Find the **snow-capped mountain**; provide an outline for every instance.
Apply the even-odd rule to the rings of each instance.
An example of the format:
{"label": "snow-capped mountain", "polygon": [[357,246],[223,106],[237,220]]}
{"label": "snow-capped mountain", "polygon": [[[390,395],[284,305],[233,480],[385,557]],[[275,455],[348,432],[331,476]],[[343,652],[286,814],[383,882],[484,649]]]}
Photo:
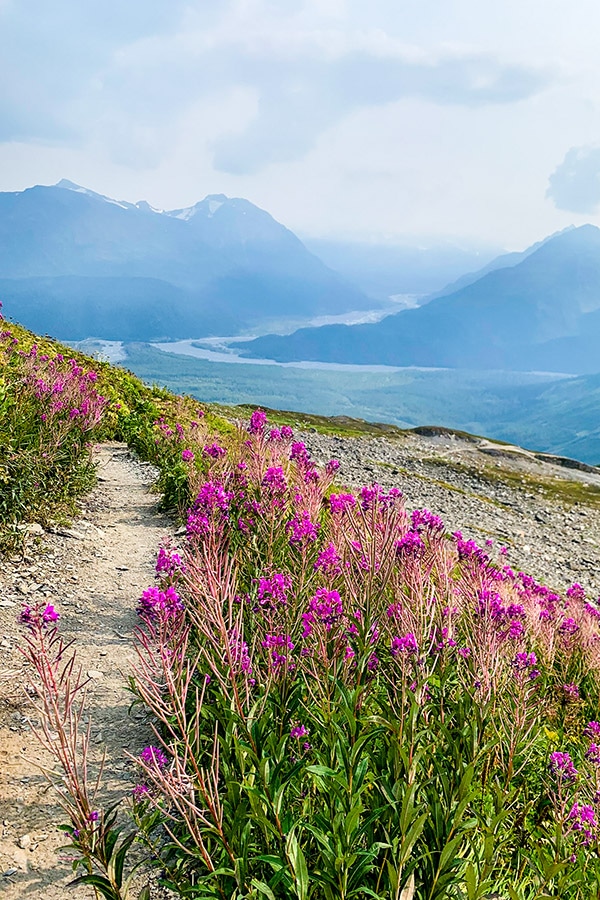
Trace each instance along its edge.
{"label": "snow-capped mountain", "polygon": [[54,186],[36,186],[20,192],[0,193],[0,286],[6,314],[37,330],[45,330],[65,339],[80,339],[91,335],[108,339],[138,339],[190,337],[238,331],[267,319],[330,314],[368,307],[371,301],[344,281],[305,248],[301,241],[268,213],[244,199],[212,194],[189,208],[168,211],[156,209],[142,199],[136,203],[113,199],[64,179]]}

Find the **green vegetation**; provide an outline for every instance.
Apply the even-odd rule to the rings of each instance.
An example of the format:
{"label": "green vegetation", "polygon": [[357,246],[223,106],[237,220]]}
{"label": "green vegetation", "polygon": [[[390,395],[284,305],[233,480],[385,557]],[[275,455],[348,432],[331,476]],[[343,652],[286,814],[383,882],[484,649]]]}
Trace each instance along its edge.
{"label": "green vegetation", "polygon": [[[353,435],[388,433],[360,421],[278,413],[268,426],[265,412],[253,411],[248,426],[234,426],[218,409],[144,385],[130,373],[83,357],[13,326],[3,340],[1,431],[8,474],[0,494],[9,526],[67,511],[91,480],[90,443],[103,438],[120,438],[158,466],[164,505],[189,514],[182,548],[160,548],[155,581],[139,599],[138,660],[129,687],[154,721],[156,741],[135,757],[140,773],[128,827],[119,824],[113,807],[98,809],[92,774],[79,764],[89,751],[90,731],[80,727],[85,687],[57,630],[58,612],[50,605],[26,606],[20,619],[28,629],[24,652],[33,670],[47,748],[56,757],[55,783],[63,791],[79,884],[93,885],[106,900],[125,900],[129,895],[128,851],[137,839],[176,895],[194,900],[396,900],[483,900],[496,892],[502,900],[587,900],[600,890],[600,725],[596,720],[600,691],[600,611],[577,584],[562,597],[456,533],[449,537],[439,517],[425,510],[406,513],[399,490],[365,486],[357,495],[333,492],[337,463],[318,469],[288,423]],[[556,483],[511,472],[503,474],[532,490],[552,490]],[[41,508],[42,493],[62,484],[56,501]],[[446,459],[422,460],[438,472]]]}
{"label": "green vegetation", "polygon": [[[187,487],[178,446],[156,440],[156,422],[191,421],[199,405],[191,398],[176,397],[162,388],[145,386],[129,372],[95,360],[47,338],[41,338],[12,322],[0,335],[0,549],[19,544],[26,532],[26,524],[33,522],[47,525],[52,521],[63,520],[75,512],[76,498],[90,488],[96,478],[91,454],[94,442],[105,439],[125,440],[142,458],[158,465],[161,471],[160,486],[167,504],[178,505],[185,501]],[[231,427],[222,417],[209,411],[205,415],[213,428],[224,433]]]}
{"label": "green vegetation", "polygon": [[[192,497],[182,548],[161,547],[156,564],[157,581],[142,593],[132,693],[151,715],[157,737],[135,757],[141,778],[134,791],[132,818],[139,838],[174,894],[194,900],[400,900],[487,900],[590,900],[600,889],[599,818],[600,725],[596,720],[600,691],[599,610],[576,584],[563,596],[502,564],[504,560],[456,533],[449,537],[440,518],[424,509],[406,513],[400,492],[366,485],[357,495],[332,492],[336,461],[319,470],[288,425],[270,427],[263,412],[253,412],[248,426],[218,437],[204,421],[157,425],[159,442],[178,446]],[[42,607],[26,610],[28,660],[36,667],[47,730],[60,738],[46,744],[67,774],[70,825],[66,826],[81,874],[76,883],[94,885],[107,900],[126,900],[125,864],[132,835],[119,830],[112,809],[98,809],[89,783],[73,763],[72,721],[79,685],[58,676],[71,665],[55,628],[56,610]]]}
{"label": "green vegetation", "polygon": [[283,366],[220,363],[160,351],[148,345],[127,345],[127,364],[142,380],[159,383],[178,393],[187,393],[217,404],[252,404],[274,409],[298,409],[310,415],[360,417],[370,422],[389,422],[401,429],[420,427],[427,423],[557,454],[561,454],[593,464],[600,460],[600,376],[557,379],[553,376],[530,373],[471,371],[459,369],[435,370],[414,369],[374,371],[307,369]]}
{"label": "green vegetation", "polygon": [[560,501],[569,507],[578,503],[600,509],[600,486],[559,477],[545,476],[503,467],[501,471],[493,465],[477,466],[440,457],[428,457],[422,461],[423,465],[453,471],[461,475],[473,476],[483,485],[488,484],[492,488],[505,485],[546,498]]}

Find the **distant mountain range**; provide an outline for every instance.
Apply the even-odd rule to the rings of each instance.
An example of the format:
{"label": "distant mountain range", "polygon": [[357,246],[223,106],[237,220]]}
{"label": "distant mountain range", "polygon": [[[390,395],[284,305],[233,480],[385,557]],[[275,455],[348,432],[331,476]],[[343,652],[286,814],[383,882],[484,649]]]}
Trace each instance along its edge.
{"label": "distant mountain range", "polygon": [[386,317],[376,324],[301,329],[287,336],[268,335],[243,345],[245,355],[285,361],[310,360],[349,363],[375,363],[391,365],[562,372],[581,374],[597,372],[600,368],[600,230],[589,224],[561,232],[516,257],[512,254],[501,258],[478,275],[469,276],[423,306]]}
{"label": "distant mountain range", "polygon": [[348,281],[368,295],[379,300],[401,294],[419,295],[419,303],[428,301],[434,292],[440,291],[456,279],[473,270],[481,270],[483,266],[498,258],[500,248],[473,241],[457,241],[442,238],[424,239],[412,238],[391,242],[380,241],[364,242],[305,237],[303,240],[307,248]]}
{"label": "distant mountain range", "polygon": [[189,208],[166,211],[154,209],[146,202],[133,203],[117,201],[65,180],[53,186],[36,186],[21,192],[0,193],[0,294],[6,314],[37,331],[45,331],[65,340],[78,340],[91,336],[117,340],[173,339],[235,333],[273,318],[305,318],[373,307],[373,301],[345,281],[308,250],[294,234],[261,209],[244,199],[212,194]]}

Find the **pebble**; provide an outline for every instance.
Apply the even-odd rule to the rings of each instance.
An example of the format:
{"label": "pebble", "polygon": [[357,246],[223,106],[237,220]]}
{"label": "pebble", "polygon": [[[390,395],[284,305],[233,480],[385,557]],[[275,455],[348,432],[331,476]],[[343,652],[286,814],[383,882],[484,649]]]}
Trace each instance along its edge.
{"label": "pebble", "polygon": [[18,842],[18,846],[22,849],[26,849],[30,847],[32,842],[31,836],[28,834],[24,834],[19,838]]}

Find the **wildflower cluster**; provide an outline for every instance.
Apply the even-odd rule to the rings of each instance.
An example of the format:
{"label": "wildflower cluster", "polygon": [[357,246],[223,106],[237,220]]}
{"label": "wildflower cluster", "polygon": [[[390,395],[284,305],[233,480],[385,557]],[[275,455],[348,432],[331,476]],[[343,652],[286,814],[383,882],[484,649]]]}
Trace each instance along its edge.
{"label": "wildflower cluster", "polygon": [[[502,885],[514,887],[523,870],[542,872],[562,860],[567,867],[597,840],[600,793],[600,727],[590,714],[584,749],[574,729],[584,710],[593,712],[600,695],[600,631],[595,604],[577,584],[563,596],[507,565],[503,556],[458,533],[447,535],[442,519],[428,510],[405,511],[401,492],[369,484],[356,493],[330,489],[340,467],[335,460],[321,470],[312,461],[308,446],[283,428],[272,428],[259,409],[223,454],[208,455],[212,467],[198,477],[188,511],[187,544],[175,564],[161,556],[160,575],[178,578],[174,633],[153,631],[153,610],[164,586],[145,592],[149,632],[142,642],[138,689],[161,723],[163,739],[174,749],[168,768],[144,763],[144,778],[155,809],[169,809],[183,838],[202,850],[194,856],[179,855],[178,876],[182,889],[203,879],[226,897],[261,882],[279,900],[296,882],[298,865],[305,865],[310,885],[352,883],[377,898],[395,895],[408,878],[405,862],[396,869],[386,853],[391,841],[407,841],[406,857],[424,896],[449,897],[470,871],[473,897]],[[148,687],[148,659],[177,659],[179,694],[166,703]],[[491,841],[486,809],[495,806],[506,840]],[[254,844],[250,853],[238,825],[247,819]],[[458,803],[466,811],[464,823],[450,826]],[[329,850],[343,830],[344,857]],[[228,868],[227,860],[244,858],[244,872]],[[164,650],[152,650],[152,639],[168,643]],[[535,814],[541,806],[553,810],[549,818]],[[264,831],[257,798],[270,824]],[[479,871],[473,861],[485,856],[487,865]],[[276,873],[268,868],[270,858],[280,859]],[[235,791],[235,811],[225,798]],[[557,747],[558,733],[568,741]]]}
{"label": "wildflower cluster", "polygon": [[26,519],[32,514],[43,520],[54,504],[69,504],[73,498],[91,485],[93,477],[90,449],[90,442],[99,430],[108,407],[108,400],[98,390],[98,373],[92,369],[84,368],[77,359],[56,353],[52,356],[40,351],[36,342],[23,349],[14,329],[0,330],[0,521],[3,526]]}

